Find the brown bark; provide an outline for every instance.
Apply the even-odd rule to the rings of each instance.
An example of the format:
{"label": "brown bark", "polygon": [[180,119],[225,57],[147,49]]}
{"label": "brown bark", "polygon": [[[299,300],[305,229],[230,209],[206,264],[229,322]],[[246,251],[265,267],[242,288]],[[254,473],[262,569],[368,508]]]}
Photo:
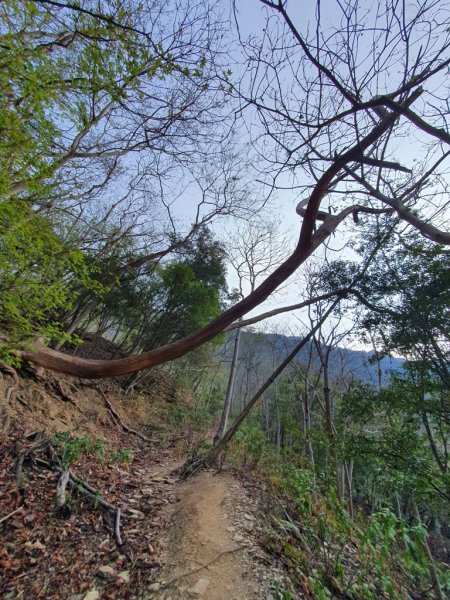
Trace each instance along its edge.
{"label": "brown bark", "polygon": [[213,448],[202,463],[209,465],[213,464],[217,460],[224,448],[234,436],[243,422],[250,413],[256,403],[270,386],[284,370],[301,350],[311,339],[316,332],[323,324],[334,309],[338,304],[340,300],[336,299],[313,328],[308,333],[296,346],[293,350],[284,360],[270,376],[254,395],[220,441]]}
{"label": "brown bark", "polygon": [[[228,326],[268,298],[329,236],[346,217],[356,211],[374,213],[387,212],[367,208],[359,205],[347,207],[336,216],[329,216],[314,234],[321,202],[328,192],[334,179],[347,163],[357,162],[361,160],[364,151],[369,148],[397,122],[398,114],[390,113],[379,122],[365,137],[361,139],[351,148],[337,157],[320,178],[310,196],[306,207],[302,212],[303,218],[298,245],[289,258],[283,263],[261,284],[248,296],[224,312],[205,327],[182,339],[173,343],[139,355],[115,360],[90,360],[72,356],[37,345],[34,350],[25,349],[18,353],[20,358],[46,368],[72,375],[87,378],[100,378],[115,377],[135,372],[176,359],[214,338]],[[404,106],[409,107],[421,94],[422,90],[418,89],[405,101]]]}

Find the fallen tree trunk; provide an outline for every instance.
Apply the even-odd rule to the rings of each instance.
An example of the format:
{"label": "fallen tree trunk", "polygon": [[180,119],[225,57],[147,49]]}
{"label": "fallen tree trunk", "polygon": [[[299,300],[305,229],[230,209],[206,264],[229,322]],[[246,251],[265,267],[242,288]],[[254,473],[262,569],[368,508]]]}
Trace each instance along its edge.
{"label": "fallen tree trunk", "polygon": [[[49,369],[84,378],[102,378],[115,377],[135,372],[168,362],[180,357],[209,341],[219,334],[227,327],[264,301],[305,262],[305,261],[336,229],[342,221],[352,214],[364,213],[377,215],[396,212],[392,205],[381,199],[383,208],[375,209],[359,204],[348,206],[336,215],[326,215],[320,208],[320,204],[333,186],[333,182],[338,175],[348,164],[361,162],[364,158],[364,152],[373,146],[387,132],[394,126],[399,117],[398,112],[389,113],[363,137],[357,140],[353,146],[336,156],[317,182],[309,198],[299,204],[298,214],[303,218],[298,243],[293,253],[249,295],[217,317],[207,325],[181,340],[136,356],[113,360],[90,360],[68,355],[37,344],[34,350],[24,349],[18,352],[19,358]],[[422,89],[418,88],[402,103],[401,108],[408,108],[422,93]],[[323,221],[322,225],[315,230],[318,222]]]}
{"label": "fallen tree trunk", "polygon": [[323,324],[334,309],[339,304],[340,300],[338,297],[331,305],[316,324],[300,342],[295,347],[292,351],[275,370],[249,401],[243,410],[221,439],[206,456],[198,459],[183,466],[179,473],[182,478],[187,478],[203,467],[207,467],[212,465],[216,462],[226,446],[234,436],[257,402],[264,393],[295,357],[300,351],[312,338],[315,333]]}

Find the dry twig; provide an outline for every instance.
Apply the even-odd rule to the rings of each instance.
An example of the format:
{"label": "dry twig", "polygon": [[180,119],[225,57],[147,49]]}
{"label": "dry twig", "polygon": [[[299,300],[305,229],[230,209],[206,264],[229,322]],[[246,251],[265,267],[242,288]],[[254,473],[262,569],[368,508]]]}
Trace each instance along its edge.
{"label": "dry twig", "polygon": [[116,542],[119,547],[123,544],[120,532],[120,523],[121,513],[120,508],[117,508],[116,512],[115,521],[115,527],[114,529]]}
{"label": "dry twig", "polygon": [[126,433],[130,433],[137,436],[143,440],[149,443],[153,443],[154,440],[131,428],[124,423],[107,398],[106,395],[101,388],[97,388],[101,395],[104,401],[106,406],[110,413],[115,423],[119,425]]}
{"label": "dry twig", "polygon": [[17,513],[23,510],[23,505],[22,505],[7,515],[1,518],[0,519],[0,524],[4,522],[10,518]]}
{"label": "dry twig", "polygon": [[223,555],[233,553],[246,548],[246,545],[241,545],[241,546],[220,552],[214,558],[198,567],[172,579],[159,588],[159,592],[160,591],[165,589],[177,581],[184,578],[188,576],[196,573],[208,567],[221,557]]}

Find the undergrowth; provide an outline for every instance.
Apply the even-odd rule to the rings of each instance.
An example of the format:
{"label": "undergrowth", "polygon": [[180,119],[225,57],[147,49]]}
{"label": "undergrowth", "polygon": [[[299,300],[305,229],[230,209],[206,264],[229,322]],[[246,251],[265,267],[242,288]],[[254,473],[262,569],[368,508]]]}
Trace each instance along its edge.
{"label": "undergrowth", "polygon": [[[382,507],[369,515],[360,508],[356,510],[352,519],[342,503],[338,501],[335,490],[326,473],[315,470],[298,454],[283,451],[270,444],[257,423],[250,421],[243,425],[228,450],[228,461],[236,467],[248,472],[250,468],[266,485],[266,511],[272,518],[273,527],[267,528],[265,542],[269,550],[280,558],[290,572],[301,593],[318,600],[341,598],[371,600],[384,599],[401,600],[413,597],[433,598],[433,588],[424,543],[428,530],[422,525],[412,524],[397,516],[388,506]],[[450,592],[450,572],[437,568],[443,591]]]}
{"label": "undergrowth", "polygon": [[74,435],[74,432],[53,432],[52,444],[56,449],[60,457],[62,467],[66,469],[79,460],[84,455],[94,455],[99,462],[107,464],[112,463],[121,463],[128,466],[132,459],[132,453],[130,449],[126,448],[117,448],[101,438],[96,438],[95,440],[88,436],[80,436]]}
{"label": "undergrowth", "polygon": [[179,400],[174,402],[158,404],[152,405],[150,409],[151,413],[149,421],[156,437],[163,443],[169,443],[174,440],[177,441],[184,440],[187,446],[187,450],[191,455],[199,452],[202,448],[202,444],[205,444],[207,433],[212,424],[213,418],[210,411],[202,404],[194,406],[187,402]]}

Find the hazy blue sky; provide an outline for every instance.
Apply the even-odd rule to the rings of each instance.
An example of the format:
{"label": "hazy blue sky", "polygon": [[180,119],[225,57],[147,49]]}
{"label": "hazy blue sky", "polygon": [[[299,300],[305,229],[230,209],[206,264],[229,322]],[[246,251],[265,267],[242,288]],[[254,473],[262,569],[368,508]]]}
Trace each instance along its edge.
{"label": "hazy blue sky", "polygon": [[[383,45],[383,37],[377,39],[377,43],[372,46],[372,31],[369,27],[357,40],[358,76],[364,78],[364,70],[372,65],[382,53],[389,60],[391,52],[394,57],[393,64],[384,74],[374,79],[370,87],[373,93],[382,93],[394,90],[403,75],[402,64],[403,57],[401,47],[387,50]],[[286,248],[286,257],[297,241],[301,220],[295,213],[295,207],[301,197],[297,191],[286,189],[275,192],[272,200],[272,205],[267,212],[270,218],[280,222],[280,229],[288,234],[292,248]],[[236,0],[236,14],[241,39],[260,38],[263,34],[267,15],[271,15],[272,25],[276,26],[278,15],[256,0]],[[317,3],[311,0],[307,1],[291,0],[287,5],[289,14],[297,27],[303,34],[316,31]],[[303,299],[299,274],[297,273],[283,287],[283,292],[261,305],[248,316],[260,313],[278,306],[296,303]],[[343,257],[354,258],[354,253],[344,246],[348,236],[346,229],[350,226],[342,223],[337,232],[330,237],[326,247],[317,250],[312,262],[319,260],[326,251],[330,258]],[[400,141],[393,149],[397,158],[409,167],[425,156],[419,149],[419,144],[413,139],[409,138]],[[340,11],[338,2],[331,0],[320,1],[320,16],[322,29],[330,31],[340,20]],[[246,129],[255,134],[261,126],[250,108],[242,114],[242,122],[245,126],[239,130],[239,142],[244,143],[249,139]],[[374,16],[378,8],[380,21],[377,26],[383,27],[383,9],[380,4],[362,0],[358,5],[361,16],[367,15],[367,23],[375,25]],[[238,79],[241,73],[242,54],[237,42],[230,51],[229,59],[234,78]],[[287,315],[264,322],[264,328],[289,327],[295,325],[296,321],[292,316]],[[231,221],[221,221],[213,227],[217,233],[226,239],[233,226]],[[417,40],[412,40],[411,53],[420,52],[422,41],[420,37],[426,30],[426,26],[422,32],[419,27]],[[257,195],[264,195],[266,188],[260,186],[255,178],[252,190]],[[302,174],[297,182],[303,185],[313,184]],[[236,279],[230,270],[229,279],[230,286],[236,286]],[[287,176],[279,181],[288,188],[289,180]],[[443,19],[446,13],[444,5],[449,6],[447,2],[441,2]],[[413,10],[415,2],[406,5],[406,12]],[[285,89],[289,89],[290,83],[289,79],[284,79]],[[438,79],[435,83],[437,89],[445,82]],[[327,208],[327,199],[323,205]],[[188,210],[189,202],[184,206]]]}

